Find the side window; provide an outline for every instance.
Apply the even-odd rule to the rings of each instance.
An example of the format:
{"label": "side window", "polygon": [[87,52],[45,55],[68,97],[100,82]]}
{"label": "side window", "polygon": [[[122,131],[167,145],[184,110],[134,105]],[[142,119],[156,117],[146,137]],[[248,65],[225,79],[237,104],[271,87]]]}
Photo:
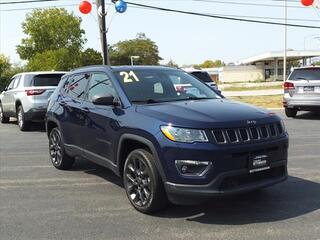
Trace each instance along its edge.
{"label": "side window", "polygon": [[11,81],[7,88],[7,90],[12,90],[13,88],[14,83],[16,78],[12,78],[14,79],[11,79]]}
{"label": "side window", "polygon": [[65,92],[70,98],[74,98],[75,99],[80,98],[80,99],[84,97],[86,89],[88,82],[88,80],[90,76],[86,74],[77,74],[79,75],[70,76],[63,86]]}
{"label": "side window", "polygon": [[160,94],[164,94],[164,92],[163,87],[161,82],[157,82],[159,83],[155,83],[154,86],[154,93]]}
{"label": "side window", "polygon": [[92,101],[93,96],[94,96],[97,94],[109,94],[115,97],[116,96],[117,96],[116,92],[109,77],[104,73],[93,73],[91,79],[89,86],[88,95],[88,101]]}
{"label": "side window", "polygon": [[15,79],[13,86],[13,89],[16,89],[19,85],[21,77],[22,76],[17,76]]}

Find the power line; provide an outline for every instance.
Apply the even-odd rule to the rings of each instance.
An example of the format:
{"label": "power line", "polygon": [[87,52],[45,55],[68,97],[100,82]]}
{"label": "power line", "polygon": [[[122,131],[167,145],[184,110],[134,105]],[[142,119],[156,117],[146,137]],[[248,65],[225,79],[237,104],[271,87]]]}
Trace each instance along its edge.
{"label": "power line", "polygon": [[274,25],[285,26],[296,27],[303,28],[307,28],[320,29],[320,27],[316,26],[303,25],[295,24],[288,24],[277,22],[262,21],[258,20],[253,20],[242,18],[230,17],[214,15],[207,14],[194,12],[178,10],[160,7],[153,6],[142,4],[135,3],[131,2],[126,3],[130,5],[137,6],[152,9],[168,12],[171,12],[184,14],[211,18],[227,20],[234,21],[239,21],[255,23],[264,24]]}
{"label": "power line", "polygon": [[[249,6],[255,6],[270,7],[274,7],[283,8],[283,6],[282,5],[268,4],[255,3],[241,2],[225,1],[207,0],[194,0],[192,1],[199,2],[203,2],[215,4],[228,4],[232,5]],[[289,8],[304,8],[306,7],[298,6],[286,6]]]}

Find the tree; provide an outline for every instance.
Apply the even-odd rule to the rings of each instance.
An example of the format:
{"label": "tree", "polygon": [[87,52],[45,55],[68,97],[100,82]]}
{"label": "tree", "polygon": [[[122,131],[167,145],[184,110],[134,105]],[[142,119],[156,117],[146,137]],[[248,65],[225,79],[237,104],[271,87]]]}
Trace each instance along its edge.
{"label": "tree", "polygon": [[112,65],[129,65],[131,61],[131,56],[139,56],[139,59],[135,60],[135,64],[142,65],[159,65],[159,61],[163,59],[159,55],[158,46],[150,39],[146,37],[144,33],[139,33],[135,39],[129,40],[121,41],[109,47],[109,53],[110,61]]}
{"label": "tree", "polygon": [[165,64],[165,66],[177,68],[179,67],[179,65],[175,63],[171,58],[167,64]]}
{"label": "tree", "polygon": [[80,66],[80,52],[73,52],[65,48],[59,48],[61,49],[53,50],[48,50],[41,53],[36,53],[36,55],[31,59],[29,61],[27,65],[27,69],[30,71],[54,71],[52,70],[68,71],[72,69]]}
{"label": "tree", "polygon": [[101,53],[91,48],[89,48],[87,49],[81,53],[81,64],[82,66],[95,65],[101,65],[103,61]]}
{"label": "tree", "polygon": [[198,65],[199,67],[204,68],[209,68],[220,67],[224,65],[224,64],[221,60],[217,60],[213,61],[211,60],[207,60],[205,61],[201,64]]}
{"label": "tree", "polygon": [[28,60],[32,59],[33,57],[46,51],[54,51],[62,48],[67,49],[71,52],[80,52],[82,45],[87,41],[84,37],[85,31],[80,28],[81,20],[80,18],[71,13],[68,13],[66,9],[60,8],[52,8],[50,9],[35,9],[32,13],[28,14],[25,21],[23,22],[22,27],[23,31],[27,36],[26,38],[22,39],[21,44],[17,46],[17,51],[21,59]]}
{"label": "tree", "polygon": [[2,54],[0,54],[0,88],[4,88],[7,84],[11,77],[20,72],[22,72],[24,71],[24,67],[18,65],[12,64],[11,63],[9,58]]}

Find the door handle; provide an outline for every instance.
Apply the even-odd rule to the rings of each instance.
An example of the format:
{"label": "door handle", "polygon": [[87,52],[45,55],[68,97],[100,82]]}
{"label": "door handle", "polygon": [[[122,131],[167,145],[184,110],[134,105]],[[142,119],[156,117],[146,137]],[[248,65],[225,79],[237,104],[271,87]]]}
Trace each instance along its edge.
{"label": "door handle", "polygon": [[87,113],[90,111],[88,107],[83,107],[83,111]]}

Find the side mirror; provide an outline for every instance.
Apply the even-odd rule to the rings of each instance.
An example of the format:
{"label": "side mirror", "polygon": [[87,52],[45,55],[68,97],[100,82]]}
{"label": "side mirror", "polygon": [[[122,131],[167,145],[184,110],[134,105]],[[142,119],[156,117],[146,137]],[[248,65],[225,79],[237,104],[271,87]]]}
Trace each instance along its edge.
{"label": "side mirror", "polygon": [[108,94],[95,94],[92,99],[92,103],[96,105],[107,106],[119,106],[120,104],[119,100],[113,97],[112,95]]}

